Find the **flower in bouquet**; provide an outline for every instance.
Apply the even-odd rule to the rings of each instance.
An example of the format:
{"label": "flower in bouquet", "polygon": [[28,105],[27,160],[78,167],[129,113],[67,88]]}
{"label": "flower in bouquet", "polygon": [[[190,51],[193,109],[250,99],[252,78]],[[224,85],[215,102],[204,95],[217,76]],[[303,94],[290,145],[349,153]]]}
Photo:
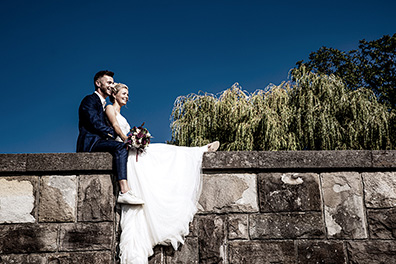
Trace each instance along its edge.
{"label": "flower in bouquet", "polygon": [[132,149],[132,148],[136,149],[137,153],[137,155],[143,152],[145,148],[149,145],[152,137],[148,130],[147,129],[143,127],[144,123],[142,125],[138,127],[134,126],[127,135],[128,137],[126,144],[128,149]]}

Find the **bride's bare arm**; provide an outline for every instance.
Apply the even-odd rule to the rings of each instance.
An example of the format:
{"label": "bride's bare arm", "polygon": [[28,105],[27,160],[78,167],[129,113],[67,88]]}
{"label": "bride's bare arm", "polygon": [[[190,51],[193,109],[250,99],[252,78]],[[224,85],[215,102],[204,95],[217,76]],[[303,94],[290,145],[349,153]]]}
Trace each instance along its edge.
{"label": "bride's bare arm", "polygon": [[116,118],[116,113],[114,108],[112,105],[108,105],[105,112],[114,130],[119,137],[124,141],[127,139],[127,136],[123,134],[123,133],[120,127]]}

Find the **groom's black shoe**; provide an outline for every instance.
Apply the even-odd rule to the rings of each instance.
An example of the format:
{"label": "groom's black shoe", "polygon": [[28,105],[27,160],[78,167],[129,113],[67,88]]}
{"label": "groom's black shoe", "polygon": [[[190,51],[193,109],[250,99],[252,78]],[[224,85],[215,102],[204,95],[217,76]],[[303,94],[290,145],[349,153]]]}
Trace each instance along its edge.
{"label": "groom's black shoe", "polygon": [[143,205],[144,203],[144,201],[136,196],[130,189],[128,192],[124,193],[119,193],[119,195],[117,201],[118,203],[134,205]]}

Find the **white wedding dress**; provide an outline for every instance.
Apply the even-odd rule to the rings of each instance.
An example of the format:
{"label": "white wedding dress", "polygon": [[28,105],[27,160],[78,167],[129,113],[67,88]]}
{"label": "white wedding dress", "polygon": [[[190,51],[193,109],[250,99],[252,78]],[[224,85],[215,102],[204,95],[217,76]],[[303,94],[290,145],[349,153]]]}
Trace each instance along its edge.
{"label": "white wedding dress", "polygon": [[[153,247],[158,244],[171,244],[176,251],[180,242],[184,244],[184,238],[189,232],[189,224],[192,220],[197,210],[197,204],[201,189],[201,166],[203,153],[207,150],[207,146],[199,147],[181,147],[164,144],[150,144],[144,153],[138,155],[138,161],[136,161],[136,151],[130,151],[127,166],[128,183],[134,193],[145,201],[143,206],[122,205],[121,220],[120,259],[122,264],[133,264],[148,263],[148,257],[153,255]],[[116,117],[123,133],[127,134],[130,129],[128,122],[119,112]]]}

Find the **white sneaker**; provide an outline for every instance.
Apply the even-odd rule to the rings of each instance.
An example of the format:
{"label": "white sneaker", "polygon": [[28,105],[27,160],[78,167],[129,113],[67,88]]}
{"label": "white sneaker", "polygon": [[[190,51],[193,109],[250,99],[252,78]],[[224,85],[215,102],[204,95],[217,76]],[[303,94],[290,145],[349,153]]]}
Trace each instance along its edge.
{"label": "white sneaker", "polygon": [[144,203],[144,201],[136,196],[131,190],[127,191],[129,192],[123,193],[120,192],[118,197],[117,202],[122,204],[139,205],[143,205]]}
{"label": "white sneaker", "polygon": [[220,146],[220,142],[219,141],[215,141],[209,144],[208,145],[208,152],[213,152],[217,151],[217,150],[219,147]]}

